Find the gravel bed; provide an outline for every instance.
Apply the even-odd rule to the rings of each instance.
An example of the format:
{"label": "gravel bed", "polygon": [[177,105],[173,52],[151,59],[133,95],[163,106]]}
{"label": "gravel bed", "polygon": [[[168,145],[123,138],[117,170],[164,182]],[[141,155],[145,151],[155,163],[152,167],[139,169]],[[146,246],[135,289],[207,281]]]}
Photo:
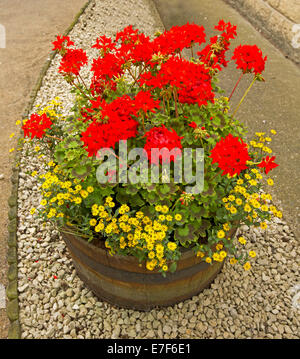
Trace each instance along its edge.
{"label": "gravel bed", "polygon": [[[40,163],[27,155],[25,146],[20,165],[20,174],[18,208],[19,223],[17,232],[18,240],[18,285],[22,338],[165,338],[300,338],[300,303],[298,302],[300,286],[299,266],[300,250],[299,244],[286,223],[278,218],[271,222],[266,232],[242,226],[239,231],[247,240],[246,248],[256,250],[257,256],[250,271],[246,272],[239,266],[233,266],[226,262],[221,272],[210,287],[198,295],[174,306],[143,312],[117,308],[104,302],[99,301],[77,276],[67,249],[58,232],[49,224],[43,226],[41,221],[34,218],[29,212],[32,207],[38,207],[40,200],[36,179],[24,173],[40,169]],[[97,0],[90,5],[70,34],[75,43],[88,49],[98,35],[112,35],[126,25],[132,24],[148,34],[152,34],[162,26],[153,15],[146,0],[125,0],[121,2],[114,0]],[[55,59],[46,76],[35,103],[45,104],[56,96],[60,97],[64,104],[64,113],[69,113],[73,97],[69,94],[68,86],[57,73],[58,59]],[[89,51],[89,56],[93,56],[93,51]]]}

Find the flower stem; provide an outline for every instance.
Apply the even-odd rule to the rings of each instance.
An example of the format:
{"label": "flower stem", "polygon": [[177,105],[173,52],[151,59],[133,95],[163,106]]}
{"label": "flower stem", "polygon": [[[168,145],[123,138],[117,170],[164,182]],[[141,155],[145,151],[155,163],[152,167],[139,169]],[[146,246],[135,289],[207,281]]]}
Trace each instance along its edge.
{"label": "flower stem", "polygon": [[231,98],[236,89],[244,74],[243,71],[236,83],[228,99],[229,102]]}
{"label": "flower stem", "polygon": [[45,136],[56,140],[60,141],[63,140],[59,138],[51,135],[45,134]]}
{"label": "flower stem", "polygon": [[145,129],[145,123],[144,114],[141,114],[142,120],[142,125],[144,134],[146,132]]}
{"label": "flower stem", "polygon": [[170,101],[168,98],[167,100],[168,114],[170,118]]}
{"label": "flower stem", "polygon": [[163,95],[163,105],[164,113],[167,114],[166,111],[165,98]]}
{"label": "flower stem", "polygon": [[91,100],[91,98],[78,86],[75,82],[75,81],[70,82],[73,84],[71,85],[74,85],[87,99]]}
{"label": "flower stem", "polygon": [[242,103],[248,93],[256,80],[256,76],[255,75],[250,85],[246,91],[245,92],[243,96],[235,110],[232,115],[232,117],[234,117],[238,109]]}
{"label": "flower stem", "polygon": [[78,76],[79,78],[82,82],[87,91],[89,91],[87,86],[81,75],[78,73]]}
{"label": "flower stem", "polygon": [[191,50],[191,54],[192,58],[194,58],[193,47],[193,46],[192,44],[190,48]]}
{"label": "flower stem", "polygon": [[128,71],[131,76],[133,79],[136,85],[138,85],[140,88],[140,86],[135,75],[134,75],[130,69],[129,67],[128,70]]}
{"label": "flower stem", "polygon": [[177,119],[178,117],[178,112],[177,99],[177,95],[175,87],[173,90],[174,101],[175,103],[175,115]]}
{"label": "flower stem", "polygon": [[178,198],[174,203],[170,209],[171,212],[175,207],[178,202],[179,202],[180,198]]}
{"label": "flower stem", "polygon": [[213,177],[212,179],[211,177],[211,181],[215,179],[219,174],[222,174],[222,170],[220,169]]}

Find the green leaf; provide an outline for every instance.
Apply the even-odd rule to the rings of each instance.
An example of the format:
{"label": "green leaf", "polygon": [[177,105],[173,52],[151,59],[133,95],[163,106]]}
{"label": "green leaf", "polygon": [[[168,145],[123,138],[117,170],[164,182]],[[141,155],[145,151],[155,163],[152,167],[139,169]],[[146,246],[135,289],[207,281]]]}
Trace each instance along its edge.
{"label": "green leaf", "polygon": [[128,195],[124,189],[120,188],[116,191],[118,191],[116,196],[116,200],[121,204],[125,204],[129,202],[130,195]]}
{"label": "green leaf", "polygon": [[76,141],[72,141],[68,144],[68,148],[75,148],[79,147],[79,143]]}
{"label": "green leaf", "polygon": [[162,194],[166,194],[170,192],[170,187],[166,184],[164,184],[160,186],[159,189]]}
{"label": "green leaf", "polygon": [[148,192],[155,191],[156,189],[156,188],[155,184],[151,183],[145,183],[147,184],[142,184],[142,188],[146,189]]}
{"label": "green leaf", "polygon": [[188,226],[184,226],[186,227],[180,228],[179,227],[177,232],[179,236],[187,236],[189,234],[189,230]]}
{"label": "green leaf", "polygon": [[132,195],[136,194],[138,191],[139,190],[137,186],[129,185],[127,186],[125,186],[126,193]]}
{"label": "green leaf", "polygon": [[56,151],[54,156],[57,163],[59,163],[59,164],[64,161],[65,156],[65,152],[61,150],[62,151]]}
{"label": "green leaf", "polygon": [[211,226],[211,222],[209,220],[203,219],[201,223],[201,226],[197,229],[197,233],[202,237],[206,237],[206,232]]}
{"label": "green leaf", "polygon": [[176,271],[177,267],[177,262],[172,262],[172,263],[169,268],[169,270],[172,274],[173,273]]}
{"label": "green leaf", "polygon": [[78,166],[73,169],[76,175],[81,176],[87,173],[88,169],[89,168],[85,165],[80,165]]}
{"label": "green leaf", "polygon": [[204,206],[194,203],[193,203],[188,207],[190,215],[192,219],[198,219],[198,220],[208,215],[208,211]]}
{"label": "green leaf", "polygon": [[195,223],[190,223],[188,224],[187,224],[183,227],[179,227],[175,229],[174,236],[175,240],[178,240],[181,244],[182,246],[187,247],[188,247],[190,243],[197,241],[197,236],[195,233],[195,226],[194,228]]}
{"label": "green leaf", "polygon": [[213,196],[215,193],[214,188],[213,186],[209,186],[208,190],[204,192],[202,192],[202,195],[205,196]]}
{"label": "green leaf", "polygon": [[130,205],[136,208],[143,206],[145,203],[145,202],[141,197],[140,195],[136,194],[136,195],[129,197],[129,201]]}

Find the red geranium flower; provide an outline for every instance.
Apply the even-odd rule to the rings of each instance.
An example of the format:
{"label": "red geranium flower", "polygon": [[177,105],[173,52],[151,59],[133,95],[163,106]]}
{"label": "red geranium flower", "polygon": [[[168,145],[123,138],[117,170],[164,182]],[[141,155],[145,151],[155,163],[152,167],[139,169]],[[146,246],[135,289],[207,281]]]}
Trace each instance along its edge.
{"label": "red geranium flower", "polygon": [[265,157],[267,158],[263,158],[261,163],[257,165],[259,166],[257,167],[263,168],[266,174],[268,174],[269,171],[278,166],[279,166],[278,164],[274,163],[274,161],[276,157],[274,156],[271,157],[271,158],[268,156]]}
{"label": "red geranium flower", "polygon": [[60,62],[59,72],[64,73],[71,73],[75,75],[78,75],[81,68],[85,63],[86,65],[88,61],[86,53],[81,49],[67,49],[65,54],[62,59],[61,64]]}
{"label": "red geranium flower", "polygon": [[243,142],[243,140],[237,137],[234,137],[230,134],[223,138],[219,141],[211,151],[211,158],[213,159],[212,163],[218,163],[219,168],[223,171],[222,175],[228,174],[231,176],[238,174],[243,170],[247,168],[246,162],[251,159],[248,153],[247,144]]}
{"label": "red geranium flower", "polygon": [[149,111],[154,113],[156,108],[158,110],[160,101],[158,100],[154,100],[152,96],[150,91],[141,91],[135,96],[134,103],[135,101],[135,106],[137,110],[138,111],[142,110],[145,114],[148,110]]}
{"label": "red geranium flower", "polygon": [[221,36],[227,40],[228,42],[229,40],[230,39],[234,39],[237,34],[236,31],[236,26],[231,24],[230,22],[226,23],[225,23],[223,19],[221,19],[218,24],[219,25],[215,26],[215,29],[222,32]]}
{"label": "red geranium flower", "polygon": [[[160,162],[166,162],[168,163],[172,161],[176,163],[176,158],[181,156],[181,147],[182,149],[181,140],[184,137],[179,137],[175,130],[171,129],[171,131],[167,129],[163,124],[159,127],[154,127],[143,135],[148,138],[147,139],[144,149],[146,150],[150,163],[158,164],[160,160]],[[157,149],[161,151],[158,153],[152,152],[151,149]],[[171,155],[169,151],[174,150]]]}
{"label": "red geranium flower", "polygon": [[256,45],[240,45],[235,48],[233,57],[231,58],[236,61],[237,69],[241,69],[244,73],[253,71],[255,74],[262,73],[265,68],[265,64],[267,56],[263,57],[262,52]]}
{"label": "red geranium flower", "polygon": [[198,52],[199,59],[210,67],[217,70],[221,71],[222,67],[220,66],[227,67],[228,62],[225,57],[230,45],[230,40],[235,38],[236,34],[236,26],[231,24],[230,22],[226,23],[221,19],[215,27],[215,29],[223,33],[219,36],[214,36],[210,38],[210,44],[206,45],[202,50]]}
{"label": "red geranium flower", "polygon": [[22,128],[24,132],[24,137],[31,137],[32,140],[35,137],[39,138],[39,139],[43,137],[46,129],[51,128],[52,122],[47,116],[46,114],[40,115],[36,114],[32,114],[31,116],[22,127]]}
{"label": "red geranium flower", "polygon": [[58,34],[57,39],[57,40],[51,43],[54,45],[54,49],[53,47],[52,51],[56,50],[60,51],[65,44],[66,41],[66,45],[69,46],[74,45],[74,42],[70,40],[69,36],[59,36]]}
{"label": "red geranium flower", "polygon": [[116,88],[116,84],[115,79],[123,75],[124,71],[122,68],[123,62],[115,53],[107,52],[103,57],[101,56],[96,59],[94,59],[92,65],[91,70],[93,73],[92,83],[91,88],[97,92],[97,93],[101,94],[106,87],[114,91]]}
{"label": "red geranium flower", "polygon": [[125,42],[129,43],[133,43],[137,41],[138,39],[138,34],[139,30],[137,29],[134,30],[132,25],[129,25],[122,30],[116,33],[116,37],[115,40],[117,43],[120,39],[123,43]]}
{"label": "red geranium flower", "polygon": [[92,48],[96,48],[100,50],[103,54],[105,54],[115,49],[115,43],[112,42],[111,38],[109,38],[104,35],[96,39],[96,44],[93,45]]}
{"label": "red geranium flower", "polygon": [[161,89],[169,86],[177,88],[178,100],[181,103],[188,103],[193,104],[197,103],[199,106],[207,104],[207,101],[214,102],[214,94],[212,90],[211,77],[208,70],[201,64],[196,64],[184,59],[172,56],[166,62],[162,64],[160,69],[156,75],[154,75],[150,72],[146,72],[140,76],[140,80],[141,85],[145,84],[150,87],[157,87]]}
{"label": "red geranium flower", "polygon": [[101,113],[100,118],[95,118],[86,130],[81,135],[81,141],[83,141],[85,149],[87,150],[89,156],[96,155],[99,149],[106,147],[109,148],[113,148],[118,141],[122,140],[126,140],[137,135],[137,130],[139,123],[132,116],[137,116],[137,110],[135,106],[135,102],[128,95],[124,95],[115,99],[115,100],[108,104],[99,97],[97,101],[91,101],[93,110],[89,110],[92,116]]}
{"label": "red geranium flower", "polygon": [[191,24],[187,23],[186,25],[180,26],[174,26],[169,30],[164,32],[163,34],[156,38],[153,42],[156,53],[169,54],[173,54],[191,46],[195,43],[201,45],[205,40],[205,34],[204,27],[193,23]]}

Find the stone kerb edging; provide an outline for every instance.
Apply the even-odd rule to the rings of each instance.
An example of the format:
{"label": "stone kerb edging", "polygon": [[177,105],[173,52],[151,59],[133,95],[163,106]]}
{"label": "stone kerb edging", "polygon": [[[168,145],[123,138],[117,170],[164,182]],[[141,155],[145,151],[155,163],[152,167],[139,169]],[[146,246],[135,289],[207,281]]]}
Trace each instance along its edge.
{"label": "stone kerb edging", "polygon": [[[6,290],[7,300],[6,312],[10,321],[10,325],[8,333],[8,339],[21,339],[21,328],[19,320],[18,287],[18,267],[17,246],[18,196],[19,174],[18,164],[21,158],[21,154],[20,152],[15,155],[15,158],[13,164],[11,180],[12,185],[11,194],[8,201],[9,208],[8,217],[8,236],[7,241],[8,249],[7,253],[8,271],[7,275],[8,281]],[[45,63],[40,73],[37,81],[31,93],[29,102],[24,111],[22,116],[22,120],[26,119],[29,116],[38,93],[42,85],[44,76],[45,76],[53,60],[57,53],[57,51],[53,51]],[[63,34],[67,36],[71,31],[87,8],[95,0],[88,0],[76,15],[73,21]],[[17,147],[22,148],[21,139],[22,135],[20,130],[18,141],[21,144]]]}

